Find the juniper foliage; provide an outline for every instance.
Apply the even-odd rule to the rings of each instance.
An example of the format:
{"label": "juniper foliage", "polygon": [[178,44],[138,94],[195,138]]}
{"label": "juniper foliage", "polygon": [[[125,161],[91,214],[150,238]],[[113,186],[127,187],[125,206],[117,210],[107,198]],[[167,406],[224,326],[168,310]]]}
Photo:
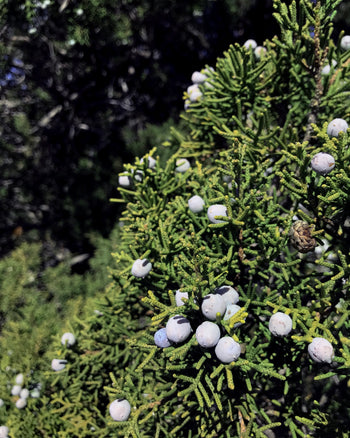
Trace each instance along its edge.
{"label": "juniper foliage", "polygon": [[[214,69],[206,68],[207,81],[200,86],[201,96],[184,114],[189,134],[180,134],[173,129],[170,144],[176,151],[164,165],[158,159],[154,168],[148,166],[147,156],[124,168],[132,183],[129,187],[120,187],[121,198],[112,200],[126,203],[120,242],[110,273],[111,284],[99,299],[101,313],[77,322],[78,344],[71,349],[59,347],[52,355],[69,361],[66,368],[58,373],[46,372],[51,391],[23,412],[23,420],[32,426],[32,436],[91,437],[262,437],[273,431],[278,437],[347,436],[346,427],[350,413],[349,401],[349,374],[350,352],[348,295],[349,291],[349,196],[350,190],[348,132],[332,138],[327,135],[327,124],[337,116],[349,121],[349,76],[350,52],[341,50],[339,41],[332,41],[332,21],[340,1],[300,0],[287,3],[275,0],[275,17],[281,28],[280,37],[264,42],[265,52],[257,59],[252,49],[233,44],[217,62]],[[206,319],[201,312],[202,299],[222,285],[232,285],[239,293],[241,310],[226,321],[218,314],[216,320],[222,335],[231,337],[241,345],[241,356],[229,364],[220,362],[213,349],[198,346],[194,330]],[[193,331],[187,340],[163,349],[155,346],[153,334],[177,313],[189,319]],[[334,356],[330,362],[315,363],[309,356],[308,347],[315,337],[326,338],[333,346]],[[277,312],[282,312],[292,317],[292,332],[286,336],[276,337],[269,331],[269,318]],[[309,165],[317,152],[327,152],[335,158],[335,168],[326,175],[318,174]],[[113,422],[108,411],[110,401],[126,398],[132,407],[128,420]],[[131,269],[136,259],[148,259],[153,269],[143,278],[132,276]],[[224,205],[227,214],[216,218],[220,222],[210,223],[205,210],[215,204]],[[198,214],[189,211],[188,200],[194,195],[201,195],[206,208]],[[176,306],[175,293],[178,289],[189,294],[182,307]],[[192,166],[185,172],[176,171],[180,160],[188,159]],[[15,437],[24,424],[12,422]],[[331,66],[328,74],[321,73],[327,63]],[[149,155],[157,158],[155,148]]]}
{"label": "juniper foliage", "polygon": [[[40,428],[40,421],[47,422],[50,413],[43,415],[38,424],[36,411],[32,412],[31,408],[35,403],[35,393],[42,393],[45,401],[45,380],[42,373],[51,361],[52,342],[60,342],[63,332],[74,331],[74,317],[87,317],[91,315],[92,297],[104,290],[109,281],[106,277],[106,265],[110,263],[113,244],[118,238],[119,229],[118,225],[107,240],[99,236],[90,237],[97,249],[94,256],[90,261],[90,271],[84,275],[72,274],[72,266],[79,261],[67,252],[60,252],[55,248],[57,257],[55,267],[52,259],[48,262],[48,244],[44,244],[24,242],[0,261],[0,379],[0,426],[6,422],[13,436],[40,436],[32,428]],[[17,373],[23,375],[22,389],[30,391],[26,411],[21,411],[15,405],[20,396],[11,393]]]}

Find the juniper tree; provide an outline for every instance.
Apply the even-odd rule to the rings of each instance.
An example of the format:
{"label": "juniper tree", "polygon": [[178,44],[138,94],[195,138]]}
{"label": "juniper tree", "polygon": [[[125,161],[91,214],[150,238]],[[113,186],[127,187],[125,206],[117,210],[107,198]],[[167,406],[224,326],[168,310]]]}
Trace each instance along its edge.
{"label": "juniper tree", "polygon": [[[339,1],[302,0],[286,3],[275,0],[275,18],[280,26],[280,36],[264,42],[261,50],[236,44],[229,47],[213,68],[207,66],[202,72],[206,79],[197,86],[197,98],[192,97],[193,88],[184,93],[187,108],[183,115],[189,131],[184,135],[173,130],[167,146],[176,150],[166,163],[157,158],[157,150],[125,167],[118,202],[125,202],[120,243],[110,270],[111,284],[99,299],[100,313],[76,322],[75,333],[78,342],[71,348],[58,345],[51,358],[68,361],[61,372],[47,371],[46,392],[42,399],[31,402],[21,414],[21,421],[8,420],[15,436],[30,432],[33,436],[98,437],[241,437],[274,435],[280,437],[348,435],[346,431],[349,415],[349,315],[348,302],[350,257],[349,248],[349,164],[348,131],[346,127],[333,137],[330,123],[337,118],[349,120],[349,74],[350,52],[341,47],[342,33],[337,41],[332,41],[332,23]],[[221,340],[204,330],[205,341],[197,329],[207,321]]]}

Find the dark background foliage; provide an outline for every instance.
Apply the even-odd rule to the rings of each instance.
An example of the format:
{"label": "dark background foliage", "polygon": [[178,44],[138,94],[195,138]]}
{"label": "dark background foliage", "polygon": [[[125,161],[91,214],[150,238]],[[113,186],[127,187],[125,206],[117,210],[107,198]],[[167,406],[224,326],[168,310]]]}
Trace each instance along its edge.
{"label": "dark background foliage", "polygon": [[[116,195],[117,180],[123,164],[132,160],[135,155],[143,154],[153,146],[152,142],[166,140],[168,129],[161,128],[169,118],[176,124],[183,106],[182,94],[189,84],[192,72],[214,63],[216,58],[234,42],[242,43],[249,38],[254,38],[260,44],[278,32],[272,17],[272,0],[213,0],[179,1],[127,0],[39,1],[25,2],[14,0],[0,2],[1,13],[0,74],[1,107],[0,118],[0,238],[1,254],[6,254],[22,237],[45,240],[49,237],[74,252],[92,252],[89,234],[97,231],[107,237],[119,213],[118,206],[109,202],[109,198]],[[346,28],[349,6],[344,2],[338,21],[339,28]]]}

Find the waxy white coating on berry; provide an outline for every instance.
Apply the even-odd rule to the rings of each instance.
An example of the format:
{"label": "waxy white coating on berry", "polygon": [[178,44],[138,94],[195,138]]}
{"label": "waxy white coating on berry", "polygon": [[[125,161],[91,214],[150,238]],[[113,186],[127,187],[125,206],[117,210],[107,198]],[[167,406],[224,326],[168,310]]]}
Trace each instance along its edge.
{"label": "waxy white coating on berry", "polygon": [[152,264],[146,259],[137,259],[133,264],[131,271],[131,274],[139,278],[143,278],[148,275],[152,268]]}
{"label": "waxy white coating on berry", "polygon": [[27,404],[27,400],[23,398],[19,398],[16,402],[15,404],[18,409],[23,409]]}
{"label": "waxy white coating on berry", "polygon": [[339,133],[341,132],[346,133],[346,132],[348,128],[348,124],[345,120],[340,118],[337,118],[332,120],[329,124],[327,128],[327,134],[331,137],[338,137]]}
{"label": "waxy white coating on berry", "polygon": [[273,314],[270,319],[269,322],[269,329],[271,333],[275,336],[285,336],[289,334],[292,329],[292,320],[290,316],[286,314],[281,312],[276,312],[278,313]]}
{"label": "waxy white coating on berry", "polygon": [[7,426],[2,425],[1,427],[0,425],[0,438],[6,438],[8,437],[9,429]]}
{"label": "waxy white coating on berry", "polygon": [[239,300],[239,295],[237,291],[232,287],[228,285],[223,285],[215,290],[215,294],[216,293],[222,296],[225,302],[226,306],[230,304],[236,304]]}
{"label": "waxy white coating on berry", "polygon": [[125,399],[118,399],[113,401],[110,405],[109,410],[111,416],[114,421],[126,421],[130,415],[131,409],[130,403]]}
{"label": "waxy white coating on berry", "polygon": [[67,332],[63,334],[61,338],[61,344],[63,345],[67,345],[65,346],[70,347],[74,345],[76,341],[76,339],[73,333]]}
{"label": "waxy white coating on berry", "polygon": [[167,337],[171,342],[180,343],[187,339],[190,334],[192,330],[191,326],[187,318],[181,315],[176,315],[169,319],[166,325],[166,333]]}
{"label": "waxy white coating on berry", "polygon": [[257,46],[254,50],[254,54],[257,59],[259,59],[264,55],[266,54],[266,48],[262,46]]}
{"label": "waxy white coating on berry", "polygon": [[196,71],[192,73],[191,79],[193,83],[203,83],[207,78],[207,76],[200,72]]}
{"label": "waxy white coating on berry", "polygon": [[308,347],[308,352],[311,358],[316,362],[320,363],[324,362],[327,363],[331,363],[334,356],[334,352],[332,344],[324,338],[315,337]]}
{"label": "waxy white coating on berry", "polygon": [[[240,306],[236,304],[228,304],[226,310],[223,320],[228,320],[239,311],[242,309],[241,306]],[[236,328],[242,325],[242,323],[238,322],[234,324],[235,329]]]}
{"label": "waxy white coating on berry", "polygon": [[[148,159],[148,167],[151,169],[155,169],[156,165],[156,161],[153,157],[149,156]],[[141,158],[140,163],[141,164],[145,161],[143,160],[145,159]]]}
{"label": "waxy white coating on berry", "polygon": [[226,304],[224,299],[221,295],[217,294],[209,294],[203,298],[203,301],[201,307],[202,312],[205,317],[211,320],[215,320],[218,313],[222,316],[224,313],[226,309]]}
{"label": "waxy white coating on berry", "polygon": [[257,42],[253,39],[249,39],[242,45],[246,48],[249,49],[253,49],[253,50],[257,48]]}
{"label": "waxy white coating on berry", "polygon": [[34,398],[39,398],[40,396],[40,391],[36,388],[32,390],[30,394],[31,397]]}
{"label": "waxy white coating on berry", "polygon": [[327,153],[320,152],[313,156],[313,157],[311,161],[311,166],[313,170],[322,175],[325,175],[329,173],[335,166],[335,160],[333,156]]}
{"label": "waxy white coating on berry", "polygon": [[215,353],[217,357],[221,362],[226,363],[230,363],[237,360],[241,353],[241,349],[240,344],[236,342],[233,338],[226,336],[219,340],[215,348]]}
{"label": "waxy white coating on berry", "polygon": [[66,365],[67,361],[66,361],[62,359],[53,359],[51,363],[51,366],[54,371],[60,371],[64,369]]}
{"label": "waxy white coating on berry", "polygon": [[187,171],[190,167],[190,162],[186,159],[182,158],[176,160],[176,166],[175,171],[181,173],[183,173]]}
{"label": "waxy white coating on berry", "polygon": [[18,396],[20,393],[22,389],[22,386],[20,385],[14,385],[11,390],[11,395]]}
{"label": "waxy white coating on berry", "polygon": [[142,181],[143,177],[143,172],[140,170],[133,170],[132,168],[131,172],[133,175],[134,180],[140,182]]}
{"label": "waxy white coating on berry", "polygon": [[220,330],[218,325],[214,323],[209,321],[205,321],[197,327],[196,333],[195,335],[199,345],[205,348],[210,348],[215,346],[218,342],[220,338]]}
{"label": "waxy white coating on berry", "polygon": [[343,50],[349,50],[350,48],[350,35],[347,35],[343,36],[341,40],[340,45]]}
{"label": "waxy white coating on berry", "polygon": [[188,205],[190,210],[194,213],[198,213],[202,211],[204,207],[205,203],[203,199],[199,196],[197,195],[193,195],[188,201]]}
{"label": "waxy white coating on berry", "polygon": [[198,84],[193,84],[189,86],[186,91],[187,91],[188,96],[189,95],[195,91],[199,90],[199,88]]}
{"label": "waxy white coating on berry", "polygon": [[171,346],[172,345],[171,341],[167,338],[166,332],[166,328],[160,328],[154,335],[154,341],[157,346],[161,348],[166,348]]}
{"label": "waxy white coating on berry", "polygon": [[20,395],[19,393],[20,398],[25,399],[29,397],[29,390],[26,388],[25,388],[21,390]]}
{"label": "waxy white coating on berry", "polygon": [[185,302],[181,299],[183,298],[188,299],[188,292],[182,292],[179,290],[177,290],[175,294],[175,301],[177,306],[179,307],[185,305]]}
{"label": "waxy white coating on berry", "polygon": [[220,219],[215,219],[216,216],[227,216],[227,207],[221,204],[214,204],[209,207],[207,211],[207,214],[210,221],[211,222],[215,224],[219,223],[223,223],[224,221]]}
{"label": "waxy white coating on berry", "polygon": [[192,102],[194,102],[198,100],[202,97],[202,93],[199,88],[198,84],[193,84],[187,88],[187,92],[190,100]]}
{"label": "waxy white coating on berry", "polygon": [[1,408],[4,404],[4,402],[1,398],[0,400],[0,406]]}
{"label": "waxy white coating on berry", "polygon": [[16,384],[21,385],[23,384],[24,378],[23,374],[22,373],[18,373],[20,374],[17,374],[15,380]]}
{"label": "waxy white coating on berry", "polygon": [[[324,75],[328,75],[330,73],[331,69],[331,65],[329,64],[328,64],[324,66],[321,72]],[[337,63],[333,58],[332,62],[332,66],[334,67],[338,64]]]}
{"label": "waxy white coating on berry", "polygon": [[132,180],[130,176],[124,175],[120,175],[118,178],[118,182],[121,187],[130,187],[132,183]]}

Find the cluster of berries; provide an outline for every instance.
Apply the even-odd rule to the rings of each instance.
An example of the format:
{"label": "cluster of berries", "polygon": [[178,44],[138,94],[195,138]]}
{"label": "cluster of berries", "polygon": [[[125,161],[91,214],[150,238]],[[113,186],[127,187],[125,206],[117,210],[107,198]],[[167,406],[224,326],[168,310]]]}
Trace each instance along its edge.
{"label": "cluster of berries", "polygon": [[190,104],[197,101],[201,98],[203,94],[200,88],[200,85],[203,85],[209,88],[213,86],[207,81],[209,72],[215,71],[210,66],[209,69],[204,69],[200,71],[194,71],[191,77],[192,84],[187,88],[186,93],[186,97],[184,105],[184,109],[186,110],[189,108]]}
{"label": "cluster of berries", "polygon": [[[208,80],[208,73],[209,73],[215,70],[211,67],[198,71],[194,71],[191,77],[192,84],[186,89],[185,98],[184,109],[187,110],[193,102],[200,100],[203,94],[200,88],[200,85],[203,85],[208,88],[211,88],[212,86]],[[248,50],[253,50],[256,59],[263,57],[266,52],[266,48],[262,46],[258,46],[255,40],[249,39],[242,45]]]}
{"label": "cluster of berries", "polygon": [[[335,161],[334,157],[330,154],[322,152],[319,152],[312,157],[311,164],[311,168],[318,173],[324,176],[334,169],[335,165]],[[331,121],[328,125],[327,129],[327,133],[329,137],[338,137],[340,133],[347,134],[348,124],[344,119],[340,118],[336,118]]]}
{"label": "cluster of berries", "polygon": [[266,48],[262,46],[259,46],[255,40],[253,39],[247,39],[243,45],[247,50],[253,50],[256,59],[259,59],[263,57],[266,53]]}
{"label": "cluster of berries", "polygon": [[[203,321],[196,329],[195,336],[199,345],[204,348],[215,348],[216,357],[223,363],[231,363],[239,358],[241,351],[240,344],[231,337],[227,336],[222,336],[219,325],[215,322],[217,318],[223,316],[223,320],[228,320],[242,308],[236,304],[239,300],[239,296],[237,292],[233,287],[224,285],[218,288],[211,294],[206,295],[203,299],[201,305],[201,313],[207,320]],[[169,319],[165,327],[158,330],[154,335],[154,341],[157,346],[161,348],[166,348],[185,341],[189,337],[193,330],[190,322],[184,315],[178,314]],[[176,305],[179,307],[183,306],[188,298],[188,293],[177,290],[175,296]]]}
{"label": "cluster of berries", "polygon": [[[15,406],[19,409],[23,409],[27,404],[27,400],[29,397],[34,398],[40,398],[40,390],[41,386],[40,384],[30,385],[29,386],[30,389],[23,387],[24,381],[24,376],[21,372],[15,376],[15,383],[11,387],[11,394],[14,398],[15,402]],[[0,438],[8,438],[9,428],[4,425],[0,425]],[[5,405],[4,401],[0,398],[0,408]]]}
{"label": "cluster of berries", "polygon": [[23,374],[18,374],[15,379],[15,384],[12,386],[11,391],[11,395],[17,397],[18,397],[15,403],[16,407],[19,409],[23,409],[27,404],[27,398],[29,397],[30,393],[28,389],[27,388],[23,388],[24,378]]}
{"label": "cluster of berries", "polygon": [[[142,170],[131,170],[131,174],[120,174],[118,180],[119,186],[126,188],[129,188],[133,186],[134,181],[138,182],[142,181],[144,175]],[[175,163],[176,167],[175,168],[175,172],[179,173],[183,173],[187,171],[191,166],[190,161],[184,158],[178,158]],[[147,165],[149,169],[155,169],[157,161],[151,156],[147,156]],[[140,161],[141,166],[144,161],[143,157]]]}
{"label": "cluster of berries", "polygon": [[[138,181],[136,182],[141,182],[143,178],[143,172],[140,170],[133,171],[132,169],[131,174],[132,176],[125,174],[123,174],[119,175],[118,182],[121,187],[127,188],[132,186],[133,184],[133,180]],[[153,169],[155,169],[156,165],[156,161],[152,156],[148,156],[147,159],[147,164],[148,168]],[[144,161],[143,157],[140,161],[141,166],[142,165]]]}

